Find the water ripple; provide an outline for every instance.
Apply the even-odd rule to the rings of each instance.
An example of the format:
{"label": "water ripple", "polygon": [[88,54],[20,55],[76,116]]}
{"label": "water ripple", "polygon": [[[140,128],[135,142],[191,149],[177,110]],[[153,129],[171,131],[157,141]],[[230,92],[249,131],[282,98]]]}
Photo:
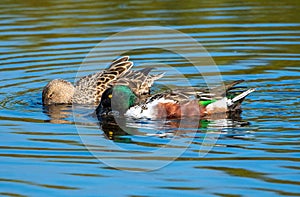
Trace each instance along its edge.
{"label": "water ripple", "polygon": [[[298,46],[300,42],[299,4],[297,1],[227,2],[216,0],[204,3],[200,1],[187,2],[183,4],[175,1],[132,1],[128,2],[114,1],[63,1],[54,3],[50,1],[16,1],[6,0],[1,3],[0,56],[0,166],[1,195],[17,196],[56,195],[82,195],[91,194],[132,196],[199,195],[213,196],[254,195],[299,196],[299,133],[300,123],[299,68],[300,52]],[[217,65],[225,81],[229,80],[246,79],[246,86],[258,88],[255,92],[245,100],[241,119],[236,122],[224,119],[225,125],[213,120],[202,121],[197,133],[180,130],[176,121],[164,122],[143,120],[139,121],[128,120],[127,125],[135,135],[129,135],[123,131],[101,130],[96,119],[90,116],[93,107],[79,108],[80,122],[74,121],[72,106],[43,107],[41,103],[41,92],[44,85],[52,79],[59,78],[73,81],[82,62],[92,48],[107,37],[131,27],[143,27],[148,25],[161,25],[171,27],[190,35],[205,46]],[[191,44],[175,36],[163,33],[158,39],[154,33],[145,35],[121,36],[105,45],[99,51],[107,55],[92,57],[92,65],[81,70],[80,75],[94,72],[104,69],[117,51],[140,45],[150,45],[154,42],[163,46],[171,45],[195,57],[200,55],[190,50]],[[127,164],[128,161],[172,161],[171,153],[189,144],[184,153],[168,166],[153,172],[130,173],[110,167],[97,159],[83,142],[78,133],[75,123],[87,129],[85,135],[97,139],[112,140],[124,150],[112,150],[103,143],[91,148],[104,158],[120,159],[126,161],[122,167],[127,170],[143,171],[145,166],[136,168]],[[152,48],[130,51],[131,58],[135,63],[137,69],[144,67],[144,63],[153,64],[158,62],[171,66],[188,78],[193,85],[204,85],[201,77],[187,61],[170,52]],[[158,91],[165,84],[173,85],[181,83],[182,75],[169,70],[167,66],[155,68],[154,72],[167,72],[166,76],[153,88]],[[165,146],[171,154],[157,157],[147,155],[139,156],[162,147],[175,137],[184,140],[184,144]],[[210,132],[218,135],[211,151],[204,157],[198,157],[203,147],[203,140]],[[202,66],[202,70],[205,74],[209,67]]]}

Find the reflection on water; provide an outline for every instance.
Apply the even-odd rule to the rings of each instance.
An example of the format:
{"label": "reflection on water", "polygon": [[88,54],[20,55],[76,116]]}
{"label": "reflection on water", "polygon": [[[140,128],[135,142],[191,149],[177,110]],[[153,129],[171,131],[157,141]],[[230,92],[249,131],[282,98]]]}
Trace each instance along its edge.
{"label": "reflection on water", "polygon": [[71,124],[74,122],[72,121],[68,121],[68,119],[70,119],[72,115],[72,106],[70,105],[49,105],[47,106],[43,106],[44,110],[44,113],[48,115],[49,117],[49,121],[50,123],[65,124]]}
{"label": "reflection on water", "polygon": [[[155,136],[158,137],[173,137],[179,135],[182,137],[190,132],[203,132],[201,133],[210,132],[223,132],[225,134],[231,133],[227,130],[247,126],[251,123],[248,122],[241,119],[240,113],[236,114],[229,114],[221,119],[219,116],[221,114],[217,114],[216,113],[217,117],[212,117],[209,119],[198,119],[194,118],[190,119],[185,118],[181,119],[154,120],[132,119],[121,117],[108,117],[102,118],[98,117],[100,129],[103,131],[107,138],[111,140],[120,140],[122,137],[130,135]],[[139,128],[144,128],[148,128],[146,132],[138,131]],[[232,132],[231,135],[235,135]],[[241,133],[237,134],[241,136]],[[194,123],[197,122],[197,124]]]}
{"label": "reflection on water", "polygon": [[[83,1],[19,1],[5,0],[1,3],[0,36],[1,40],[0,49],[0,177],[1,185],[0,194],[4,196],[70,195],[125,196],[173,196],[177,195],[192,196],[242,196],[246,195],[261,196],[299,196],[299,103],[299,59],[300,28],[299,17],[300,5],[298,1],[290,0],[280,2],[272,0],[244,2],[217,0],[206,2],[193,0],[185,3],[173,1]],[[224,81],[245,79],[248,87],[258,88],[255,92],[244,101],[242,117],[213,120],[201,120],[197,129],[190,132],[178,128],[178,120],[161,122],[157,121],[127,120],[121,124],[122,131],[115,125],[108,123],[100,125],[95,117],[91,115],[93,108],[85,106],[76,108],[74,115],[72,106],[60,106],[45,108],[41,105],[41,90],[48,81],[57,78],[73,81],[79,66],[91,49],[108,36],[131,27],[142,27],[146,25],[161,25],[177,29],[191,36],[206,47],[218,66]],[[98,160],[87,148],[78,134],[79,129],[88,137],[114,143],[130,153],[122,152],[127,158],[134,155],[133,159],[137,160],[139,154],[154,151],[175,138],[180,146],[165,147],[169,154],[158,157],[143,156],[144,161],[157,162],[169,161],[173,153],[181,146],[188,147],[179,157],[161,169],[149,172],[132,173],[113,168]],[[202,77],[195,73],[191,65],[170,52],[152,49],[130,51],[136,70],[145,67],[144,63],[165,63],[188,78],[190,83],[196,87],[203,84]],[[108,62],[122,45],[128,45],[137,38],[128,37],[116,41],[103,48],[108,56],[96,58],[104,64],[92,65],[86,72],[94,72],[106,67]],[[156,90],[165,85],[177,85],[183,78],[175,72],[171,71],[155,85]],[[99,144],[92,149],[103,157],[112,158],[117,153]],[[198,156],[210,145],[203,146],[203,140],[208,133],[211,138],[209,142],[216,142],[208,153],[203,157]],[[189,52],[188,47],[175,38],[166,36],[159,39],[176,43],[175,46]],[[144,35],[138,38],[139,42],[148,43],[152,35]],[[163,65],[154,72],[169,71]],[[123,166],[131,167],[130,159],[126,159]],[[74,119],[80,120],[78,125],[74,125]],[[189,122],[180,122],[188,128]],[[136,171],[146,167],[141,165]]]}

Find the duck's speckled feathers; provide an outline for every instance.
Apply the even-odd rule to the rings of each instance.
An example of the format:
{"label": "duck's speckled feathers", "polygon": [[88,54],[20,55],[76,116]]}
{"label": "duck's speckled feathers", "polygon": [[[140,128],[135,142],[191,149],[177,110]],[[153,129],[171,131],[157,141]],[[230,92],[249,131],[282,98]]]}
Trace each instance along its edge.
{"label": "duck's speckled feathers", "polygon": [[75,85],[75,93],[73,99],[73,103],[88,104],[99,104],[101,97],[102,93],[108,88],[112,86],[122,84],[127,85],[132,88],[135,94],[139,96],[151,93],[150,92],[150,88],[154,81],[162,77],[164,73],[155,75],[148,75],[152,68],[147,68],[140,70],[136,71],[130,70],[134,64],[129,61],[129,56],[125,56],[114,61],[108,68],[104,70],[81,78]]}
{"label": "duck's speckled feathers", "polygon": [[132,70],[128,72],[121,78],[112,83],[112,87],[114,85],[124,85],[130,87],[133,92],[139,97],[143,96],[144,95],[149,95],[150,93],[150,89],[154,82],[156,80],[160,78],[165,74],[163,73],[162,73],[155,75],[150,75],[149,72],[154,68],[146,68],[136,71],[132,71]]}
{"label": "duck's speckled feathers", "polygon": [[121,77],[133,66],[132,62],[128,61],[129,58],[126,56],[115,61],[106,69],[102,71],[82,77],[79,81],[76,82],[75,87],[75,93],[73,97],[73,103],[88,104],[95,104],[99,103],[99,101],[104,90],[107,89],[109,84]]}

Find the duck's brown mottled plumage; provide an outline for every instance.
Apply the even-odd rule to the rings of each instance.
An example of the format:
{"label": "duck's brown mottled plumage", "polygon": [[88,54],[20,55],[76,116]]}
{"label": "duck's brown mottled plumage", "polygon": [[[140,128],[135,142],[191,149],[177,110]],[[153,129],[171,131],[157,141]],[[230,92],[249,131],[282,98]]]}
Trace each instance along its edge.
{"label": "duck's brown mottled plumage", "polygon": [[87,104],[91,104],[98,105],[100,101],[102,93],[109,87],[113,85],[121,84],[125,84],[131,87],[136,95],[140,95],[149,94],[150,88],[155,80],[161,78],[164,74],[153,75],[149,75],[150,69],[148,68],[137,71],[129,70],[133,67],[133,63],[129,61],[129,56],[124,56],[112,62],[110,66],[106,69],[102,71],[92,74],[83,77],[76,82],[74,87],[70,82],[59,79],[54,80],[50,82],[44,87],[42,96],[43,104],[47,105],[54,104],[70,103]]}

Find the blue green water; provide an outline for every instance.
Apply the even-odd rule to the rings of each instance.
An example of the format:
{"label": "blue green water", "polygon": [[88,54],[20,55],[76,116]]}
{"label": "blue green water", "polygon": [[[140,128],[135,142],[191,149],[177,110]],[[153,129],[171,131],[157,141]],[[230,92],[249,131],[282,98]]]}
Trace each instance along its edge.
{"label": "blue green water", "polygon": [[[300,112],[299,108],[300,66],[300,3],[296,1],[255,1],[245,2],[216,0],[210,1],[128,1],[109,1],[105,2],[93,0],[85,1],[17,1],[7,0],[0,3],[0,165],[0,195],[5,196],[177,196],[299,196],[300,192],[300,151]],[[242,79],[246,80],[246,86],[258,89],[246,99],[243,105],[242,121],[251,123],[242,127],[225,126],[217,122],[211,122],[195,136],[187,131],[179,133],[175,138],[179,144],[175,144],[164,149],[168,154],[152,157],[146,154],[170,142],[176,132],[176,124],[165,125],[158,121],[129,122],[135,135],[113,140],[107,139],[97,125],[97,120],[89,115],[93,109],[89,107],[82,107],[78,109],[83,115],[74,119],[71,106],[62,106],[45,110],[41,103],[41,90],[52,79],[59,78],[74,81],[81,64],[92,49],[103,40],[114,34],[132,27],[162,26],[178,30],[193,38],[204,46],[215,62],[224,81]],[[162,86],[180,85],[187,78],[192,85],[204,84],[203,79],[188,62],[169,52],[151,48],[134,50],[129,53],[137,69],[145,67],[145,63],[165,63],[152,72],[166,72],[166,76],[157,82],[154,89],[158,89]],[[139,43],[146,44],[156,37],[144,34],[139,37],[131,36],[116,40],[102,49],[108,56],[97,57],[102,64],[94,64],[78,74],[90,73],[106,67],[108,62],[121,47]],[[188,52],[188,45],[175,37],[166,35],[160,38],[161,42],[172,42],[179,48]],[[211,150],[204,156],[199,153],[207,130],[211,131]],[[103,143],[112,142],[126,151],[112,151],[107,144],[97,144],[97,140]],[[91,137],[97,145],[90,150],[81,136]],[[146,166],[169,163],[153,171],[143,171]],[[117,169],[106,163],[110,158],[117,159]],[[173,161],[172,155],[183,148],[175,145],[183,145],[184,151]],[[143,161],[139,168],[129,169],[139,161]],[[157,135],[159,131],[170,136],[161,137]]]}

